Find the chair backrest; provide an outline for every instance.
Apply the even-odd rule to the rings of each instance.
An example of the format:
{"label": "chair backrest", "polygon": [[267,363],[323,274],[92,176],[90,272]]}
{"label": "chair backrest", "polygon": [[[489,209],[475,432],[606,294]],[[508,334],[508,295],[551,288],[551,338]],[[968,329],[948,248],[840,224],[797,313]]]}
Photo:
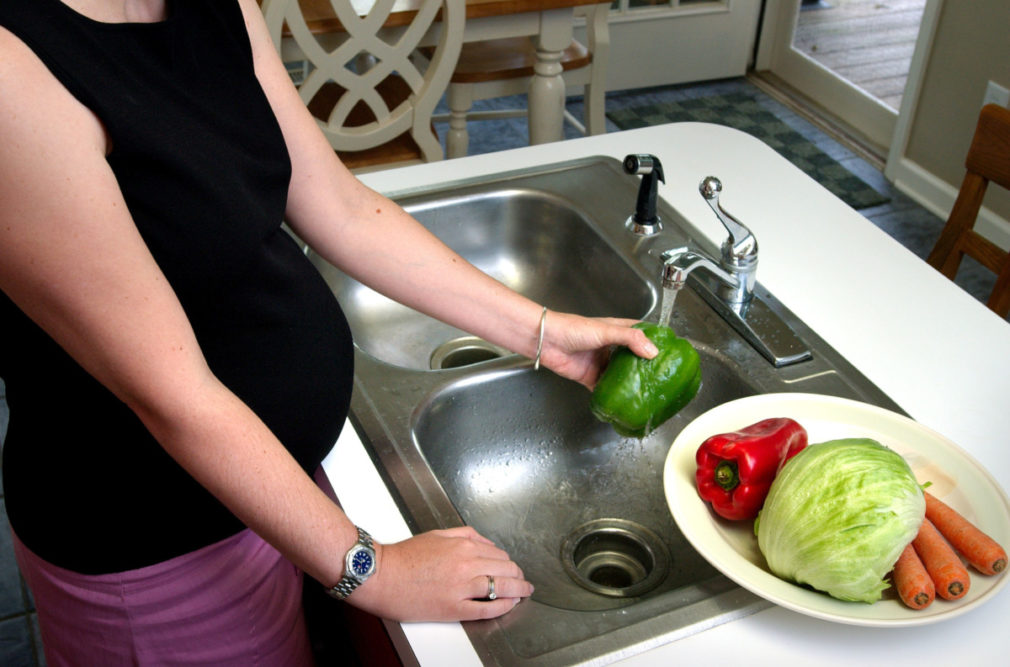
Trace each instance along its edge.
{"label": "chair backrest", "polygon": [[[282,57],[292,54],[292,42],[309,66],[309,72],[298,87],[302,100],[309,106],[334,149],[340,152],[364,151],[387,143],[409,132],[426,162],[443,158],[442,149],[431,125],[431,114],[447,87],[461,47],[465,15],[465,0],[376,0],[372,3],[348,0],[262,0],[262,10],[272,38]],[[317,13],[321,4],[329,4],[339,24],[313,34],[302,7],[312,4]],[[415,57],[418,45],[438,40],[431,59]],[[389,27],[390,15],[407,7],[411,12],[401,26]],[[367,14],[360,15],[355,5],[367,7]]]}
{"label": "chair backrest", "polygon": [[945,225],[927,261],[950,279],[954,278],[963,256],[967,254],[998,275],[996,283],[986,305],[1004,318],[1010,313],[1010,255],[974,230],[973,226],[980,210],[988,184],[992,182],[1010,190],[1010,110],[990,103],[983,107],[966,159],[966,172],[957,198]]}

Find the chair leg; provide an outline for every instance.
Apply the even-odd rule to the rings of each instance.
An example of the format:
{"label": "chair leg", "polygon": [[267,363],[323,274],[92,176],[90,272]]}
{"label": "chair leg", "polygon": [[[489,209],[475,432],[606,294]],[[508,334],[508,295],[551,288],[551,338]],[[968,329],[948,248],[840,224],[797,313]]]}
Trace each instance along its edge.
{"label": "chair leg", "polygon": [[592,69],[590,79],[584,90],[585,117],[586,133],[590,135],[605,134],[606,130],[605,106],[606,102],[606,64],[608,60],[610,43],[608,20],[610,9],[609,4],[598,4],[590,9],[587,15],[586,29],[593,55]]}
{"label": "chair leg", "polygon": [[603,86],[594,86],[591,84],[586,84],[584,91],[585,119],[586,135],[596,135],[606,133],[605,103],[605,91]]}
{"label": "chair leg", "polygon": [[968,172],[965,176],[947,222],[941,232],[934,247],[927,258],[927,262],[950,279],[954,279],[961,261],[963,253],[961,249],[962,238],[973,226],[986,190],[987,182],[976,174]]}
{"label": "chair leg", "polygon": [[1010,254],[1004,258],[1004,259],[991,295],[986,305],[1003,318],[1006,318],[1010,312]]}
{"label": "chair leg", "polygon": [[448,158],[466,157],[468,151],[468,142],[467,115],[473,103],[471,86],[464,84],[450,84],[448,91],[449,121],[449,128],[446,139],[447,153]]}

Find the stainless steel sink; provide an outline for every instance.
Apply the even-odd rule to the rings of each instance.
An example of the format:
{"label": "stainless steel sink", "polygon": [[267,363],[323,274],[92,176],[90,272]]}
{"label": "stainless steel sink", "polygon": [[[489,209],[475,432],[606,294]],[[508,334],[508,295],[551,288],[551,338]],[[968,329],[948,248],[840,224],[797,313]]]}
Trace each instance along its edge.
{"label": "stainless steel sink", "polygon": [[716,573],[682,538],[667,509],[661,476],[669,444],[682,427],[711,407],[759,391],[735,364],[707,347],[699,346],[706,377],[698,396],[678,415],[645,440],[616,438],[612,428],[594,418],[589,409],[589,391],[552,373],[535,372],[526,366],[502,368],[447,383],[418,406],[413,432],[418,448],[465,522],[504,547],[537,585],[533,600],[562,609],[592,611],[627,607],[646,594],[656,595],[712,578]]}
{"label": "stainless steel sink", "polygon": [[[504,547],[536,586],[534,596],[500,619],[463,624],[481,659],[491,664],[548,665],[616,659],[762,609],[769,604],[741,589],[712,568],[685,541],[666,507],[662,481],[663,463],[672,440],[692,418],[725,401],[756,393],[797,391],[838,395],[900,409],[761,286],[759,270],[756,294],[762,306],[796,333],[813,355],[809,360],[776,369],[688,285],[679,295],[671,325],[701,352],[703,381],[698,395],[684,410],[644,440],[623,438],[589,414],[589,391],[546,371],[534,371],[527,361],[387,301],[313,257],[344,308],[356,339],[356,370],[351,419],[414,531],[469,524]],[[666,229],[649,239],[632,236],[623,226],[636,200],[638,181],[624,174],[618,161],[601,157],[393,196],[413,214],[475,265],[551,308],[586,314],[657,318],[661,251],[684,245],[711,253],[717,251],[665,201],[658,204]]]}
{"label": "stainless steel sink", "polygon": [[[515,187],[509,189],[412,204],[409,210],[450,247],[486,273],[533,300],[557,310],[600,316],[640,317],[654,306],[655,294],[650,282],[640,275],[587,223],[590,216],[573,202],[543,190]],[[317,264],[336,293],[347,316],[357,345],[367,354],[392,365],[423,370],[463,365],[460,360],[479,358],[481,344],[463,332],[388,299],[323,263]],[[489,356],[497,356],[501,351],[485,344]]]}

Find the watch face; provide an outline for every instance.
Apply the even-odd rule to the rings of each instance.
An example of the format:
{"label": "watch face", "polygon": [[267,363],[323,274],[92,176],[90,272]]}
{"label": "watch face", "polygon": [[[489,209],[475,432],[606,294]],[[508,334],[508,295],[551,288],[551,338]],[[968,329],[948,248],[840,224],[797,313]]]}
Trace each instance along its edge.
{"label": "watch face", "polygon": [[354,553],[350,564],[353,572],[356,576],[361,577],[368,575],[372,568],[374,560],[372,554],[363,548]]}

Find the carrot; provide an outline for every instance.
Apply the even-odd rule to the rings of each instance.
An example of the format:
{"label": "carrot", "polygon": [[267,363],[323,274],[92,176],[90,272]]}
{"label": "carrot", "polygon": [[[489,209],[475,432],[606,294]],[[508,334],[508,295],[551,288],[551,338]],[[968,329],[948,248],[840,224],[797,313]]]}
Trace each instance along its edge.
{"label": "carrot", "polygon": [[968,592],[970,585],[969,575],[960,558],[928,519],[924,519],[917,536],[913,541],[914,548],[934,583],[936,594],[945,599],[952,600],[960,598]]}
{"label": "carrot", "polygon": [[925,608],[933,602],[935,595],[935,587],[933,582],[915,551],[913,545],[909,542],[894,566],[892,577],[895,588],[901,600],[909,607],[916,610]]}
{"label": "carrot", "polygon": [[953,509],[929,493],[925,493],[926,501],[926,516],[958,552],[975,568],[984,574],[993,575],[1005,571],[1007,564],[1007,555],[1005,550],[989,536]]}

